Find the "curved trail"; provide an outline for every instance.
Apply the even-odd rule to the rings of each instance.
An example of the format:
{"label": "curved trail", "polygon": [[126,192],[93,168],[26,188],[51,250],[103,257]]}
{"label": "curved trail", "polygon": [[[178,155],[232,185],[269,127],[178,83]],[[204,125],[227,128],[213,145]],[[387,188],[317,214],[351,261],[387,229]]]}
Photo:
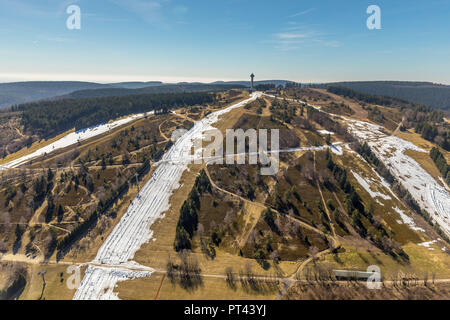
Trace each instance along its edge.
{"label": "curved trail", "polygon": [[[179,180],[193,158],[191,151],[193,141],[197,138],[214,123],[218,121],[219,117],[235,108],[241,107],[259,97],[261,93],[254,93],[250,98],[219,111],[212,113],[200,121],[196,122],[193,128],[180,138],[163,157],[149,182],[144,187],[129,207],[127,211],[98,251],[96,258],[91,262],[86,270],[84,278],[73,299],[79,300],[119,299],[113,292],[117,282],[140,277],[147,277],[155,271],[151,268],[140,266],[132,260],[136,251],[152,238],[151,226],[156,220],[161,218],[163,213],[169,209],[169,200],[173,191],[179,187]],[[130,266],[137,270],[130,272]]]}

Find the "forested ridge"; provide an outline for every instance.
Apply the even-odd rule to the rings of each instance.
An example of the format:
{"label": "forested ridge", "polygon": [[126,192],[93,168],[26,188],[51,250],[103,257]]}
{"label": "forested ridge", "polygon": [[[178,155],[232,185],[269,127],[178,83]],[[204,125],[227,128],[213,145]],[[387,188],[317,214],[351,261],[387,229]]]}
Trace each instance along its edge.
{"label": "forested ridge", "polygon": [[128,88],[106,88],[82,90],[76,91],[61,97],[63,99],[93,98],[129,96],[147,94],[167,94],[195,92],[206,92],[221,91],[235,89],[241,89],[246,87],[240,85],[226,84],[219,85],[205,84],[179,83],[181,84],[164,84],[132,89]]}
{"label": "forested ridge", "polygon": [[326,88],[328,92],[332,93],[353,99],[355,99],[371,104],[375,104],[388,107],[399,107],[401,108],[419,106],[419,104],[402,99],[397,98],[383,95],[368,94],[366,93],[357,91],[353,89],[342,86],[336,85],[327,85]]}
{"label": "forested ridge", "polygon": [[208,104],[213,102],[215,98],[214,94],[203,92],[195,92],[193,93],[159,94],[139,95],[120,97],[112,97],[81,99],[67,99],[55,101],[44,101],[24,104],[12,107],[12,111],[20,111],[22,114],[22,121],[25,131],[30,131],[44,138],[54,136],[60,133],[73,128],[77,130],[86,128],[103,123],[105,123],[112,119],[127,115],[151,111],[157,111],[166,112],[170,109],[186,106],[190,106],[200,104]]}
{"label": "forested ridge", "polygon": [[450,110],[450,86],[426,82],[389,81],[369,81],[365,82],[346,82],[334,83],[330,85],[342,86],[368,94],[394,97],[418,103],[425,104],[436,109]]}
{"label": "forested ridge", "polygon": [[447,162],[444,156],[440,150],[434,147],[430,152],[430,156],[433,160],[436,165],[436,166],[440,172],[448,185],[450,185],[450,166]]}

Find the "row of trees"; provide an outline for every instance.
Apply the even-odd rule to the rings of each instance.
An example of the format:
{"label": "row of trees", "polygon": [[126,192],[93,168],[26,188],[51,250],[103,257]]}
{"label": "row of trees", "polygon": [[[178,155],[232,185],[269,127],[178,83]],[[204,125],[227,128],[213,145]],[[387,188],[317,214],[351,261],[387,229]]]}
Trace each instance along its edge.
{"label": "row of trees", "polygon": [[394,81],[369,81],[365,82],[344,82],[332,84],[351,89],[368,94],[393,97],[427,105],[436,109],[450,110],[450,86],[424,82]]}
{"label": "row of trees", "polygon": [[370,104],[380,105],[383,106],[392,107],[400,105],[406,105],[411,104],[410,102],[396,98],[389,97],[387,96],[383,96],[368,94],[356,91],[347,87],[332,85],[327,86],[327,91],[331,93],[346,97],[351,99],[355,99]]}
{"label": "row of trees", "polygon": [[440,172],[445,179],[447,185],[450,185],[450,166],[443,155],[440,150],[434,147],[430,152],[430,157],[432,158]]}
{"label": "row of trees", "polygon": [[198,226],[198,216],[197,212],[200,208],[200,197],[203,193],[207,192],[211,193],[212,189],[209,179],[203,169],[197,178],[188,198],[183,204],[180,210],[180,217],[177,226],[174,247],[177,252],[191,249],[191,240]]}
{"label": "row of trees", "polygon": [[444,149],[450,152],[450,130],[444,126],[431,123],[427,122],[418,122],[415,127],[415,131],[421,135],[425,139],[429,141],[434,142]]}

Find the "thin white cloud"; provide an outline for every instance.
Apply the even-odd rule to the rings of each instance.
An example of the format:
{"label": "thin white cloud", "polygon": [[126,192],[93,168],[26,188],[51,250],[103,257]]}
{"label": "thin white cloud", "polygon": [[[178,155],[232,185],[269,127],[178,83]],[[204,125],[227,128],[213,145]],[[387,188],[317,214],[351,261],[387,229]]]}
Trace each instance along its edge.
{"label": "thin white cloud", "polygon": [[281,39],[303,39],[309,37],[309,35],[303,33],[293,32],[286,32],[282,33],[279,33],[275,34],[276,38]]}
{"label": "thin white cloud", "polygon": [[336,48],[342,45],[339,41],[333,39],[329,39],[322,34],[314,30],[309,30],[305,27],[293,29],[288,28],[283,31],[278,33],[272,34],[272,40],[266,42],[273,43],[275,49],[284,51],[300,49],[302,47],[310,46],[319,45]]}
{"label": "thin white cloud", "polygon": [[291,18],[302,16],[315,10],[315,8],[311,8],[306,10],[305,10],[289,16]]}
{"label": "thin white cloud", "polygon": [[321,44],[328,47],[334,47],[336,48],[341,46],[342,45],[341,42],[334,40],[330,40],[314,39],[313,41],[317,43]]}

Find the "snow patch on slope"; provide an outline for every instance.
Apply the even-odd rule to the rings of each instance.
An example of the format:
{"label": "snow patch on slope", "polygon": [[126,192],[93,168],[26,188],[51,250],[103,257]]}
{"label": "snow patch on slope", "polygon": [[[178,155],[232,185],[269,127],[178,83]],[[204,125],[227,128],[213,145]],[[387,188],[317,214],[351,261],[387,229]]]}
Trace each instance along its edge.
{"label": "snow patch on slope", "polygon": [[380,160],[384,163],[395,177],[399,180],[421,207],[429,212],[433,220],[440,225],[444,232],[450,235],[450,193],[444,188],[413,159],[403,153],[408,149],[426,153],[426,151],[409,142],[394,136],[389,136],[382,132],[383,128],[377,125],[372,124],[360,121],[347,119],[350,131],[353,134],[362,142],[366,141]]}
{"label": "snow patch on slope", "polygon": [[433,250],[435,249],[430,247],[430,246],[435,243],[437,242],[437,240],[433,240],[431,241],[420,243],[417,245],[422,246],[428,248],[429,250]]}
{"label": "snow patch on slope", "polygon": [[325,130],[318,130],[317,132],[324,135],[329,135],[327,134],[331,135],[333,135],[336,133]]}
{"label": "snow patch on slope", "polygon": [[393,209],[400,215],[401,219],[396,221],[400,224],[405,224],[409,226],[412,230],[416,231],[420,231],[425,232],[425,231],[423,228],[417,227],[413,219],[405,214],[402,210],[396,207]]}
{"label": "snow patch on slope", "polygon": [[[380,192],[378,192],[372,191],[370,184],[363,178],[358,174],[352,170],[351,171],[352,173],[355,178],[362,187],[370,194],[372,198],[375,198],[379,197],[385,200],[389,200],[393,199],[391,197]],[[374,182],[372,180],[368,179],[370,182]]]}

